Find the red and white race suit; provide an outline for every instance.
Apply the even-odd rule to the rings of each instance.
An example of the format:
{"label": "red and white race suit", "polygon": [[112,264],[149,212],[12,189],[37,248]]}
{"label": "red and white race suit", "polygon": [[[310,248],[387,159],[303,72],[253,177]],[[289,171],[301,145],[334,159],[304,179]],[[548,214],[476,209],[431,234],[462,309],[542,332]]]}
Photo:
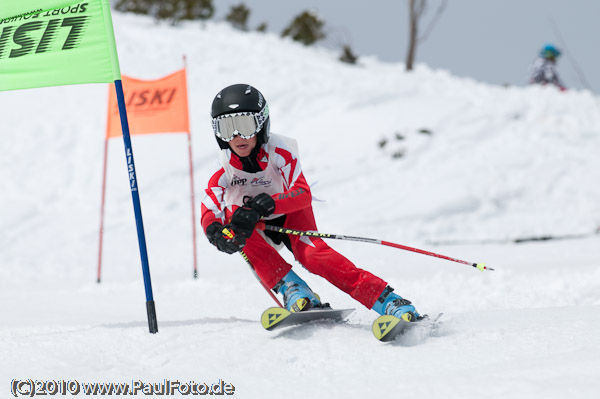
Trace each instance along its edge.
{"label": "red and white race suit", "polygon": [[[282,136],[271,134],[268,143],[262,145],[256,156],[261,171],[253,173],[243,171],[241,159],[229,149],[220,151],[219,158],[220,163],[209,181],[202,204],[202,212],[201,221],[204,231],[214,222],[225,224],[229,222],[234,211],[243,204],[244,196],[255,196],[260,193],[269,193],[275,201],[275,213],[265,219],[274,219],[285,215],[284,227],[317,232],[317,228],[311,204],[312,198],[310,190],[302,171],[295,140]],[[309,272],[319,275],[370,309],[386,286],[386,282],[369,272],[356,267],[353,263],[327,245],[321,238],[289,235],[292,252],[296,258]],[[262,231],[256,230],[247,240],[243,250],[260,278],[267,287],[274,287],[293,267],[279,255],[277,247]]]}

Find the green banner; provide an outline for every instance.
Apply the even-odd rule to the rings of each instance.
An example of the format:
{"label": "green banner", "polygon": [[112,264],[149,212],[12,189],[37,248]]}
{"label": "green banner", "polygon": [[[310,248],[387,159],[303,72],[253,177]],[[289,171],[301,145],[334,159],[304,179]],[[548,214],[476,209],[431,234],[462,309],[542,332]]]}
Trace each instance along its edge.
{"label": "green banner", "polygon": [[121,78],[111,18],[109,0],[90,0],[86,1],[62,0],[1,0],[0,9],[0,91],[82,83],[108,83]]}

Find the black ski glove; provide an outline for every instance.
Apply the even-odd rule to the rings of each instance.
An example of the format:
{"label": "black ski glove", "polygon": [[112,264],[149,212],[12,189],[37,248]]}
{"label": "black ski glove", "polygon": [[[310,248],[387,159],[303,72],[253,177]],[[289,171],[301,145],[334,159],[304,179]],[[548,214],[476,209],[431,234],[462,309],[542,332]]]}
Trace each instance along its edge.
{"label": "black ski glove", "polygon": [[253,198],[249,198],[245,203],[245,205],[239,208],[233,213],[231,221],[232,224],[239,228],[239,232],[247,238],[251,236],[260,218],[268,216],[272,214],[275,208],[275,202],[271,196],[265,193],[262,193]]}
{"label": "black ski glove", "polygon": [[250,199],[245,205],[257,211],[261,217],[265,217],[269,216],[274,213],[275,206],[275,202],[273,198],[269,195],[265,193],[262,193]]}
{"label": "black ski glove", "polygon": [[258,221],[260,220],[260,214],[255,210],[246,205],[238,208],[233,214],[231,219],[231,223],[237,227],[237,231],[246,238],[249,238],[252,234]]}
{"label": "black ski glove", "polygon": [[206,232],[207,237],[210,243],[216,246],[219,251],[231,254],[241,251],[245,245],[246,240],[243,234],[235,234],[240,231],[236,226],[229,224],[224,226],[220,223],[216,222],[207,227]]}

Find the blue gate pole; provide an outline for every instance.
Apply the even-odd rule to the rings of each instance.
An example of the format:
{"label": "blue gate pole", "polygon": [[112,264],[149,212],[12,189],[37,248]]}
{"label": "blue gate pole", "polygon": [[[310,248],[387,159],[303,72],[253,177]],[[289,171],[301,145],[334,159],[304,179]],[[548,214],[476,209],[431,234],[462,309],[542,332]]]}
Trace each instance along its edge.
{"label": "blue gate pole", "polygon": [[122,84],[122,80],[115,80],[115,86],[121,123],[123,135],[129,178],[135,216],[142,267],[146,297],[146,304],[149,329],[150,333],[158,333],[158,328],[155,307],[153,296],[146,243],[138,188],[131,141],[123,91]]}

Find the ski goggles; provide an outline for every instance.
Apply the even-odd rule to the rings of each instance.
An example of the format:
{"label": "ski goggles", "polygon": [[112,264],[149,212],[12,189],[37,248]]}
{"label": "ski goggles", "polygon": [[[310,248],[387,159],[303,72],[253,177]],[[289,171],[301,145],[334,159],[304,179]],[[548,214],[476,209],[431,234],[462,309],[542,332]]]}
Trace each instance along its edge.
{"label": "ski goggles", "polygon": [[226,142],[229,142],[235,138],[235,135],[239,135],[245,139],[249,139],[256,135],[262,128],[269,114],[268,106],[266,104],[262,110],[256,113],[250,112],[243,112],[223,115],[212,119],[213,132],[217,137]]}

